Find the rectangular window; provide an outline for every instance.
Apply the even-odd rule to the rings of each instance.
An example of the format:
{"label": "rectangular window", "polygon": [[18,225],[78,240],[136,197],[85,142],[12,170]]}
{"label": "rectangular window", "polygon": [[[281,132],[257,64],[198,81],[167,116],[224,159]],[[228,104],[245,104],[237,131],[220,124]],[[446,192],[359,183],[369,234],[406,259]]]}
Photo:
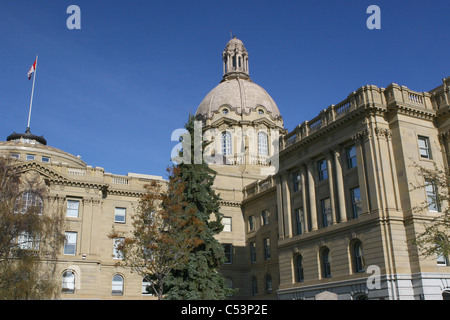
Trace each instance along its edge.
{"label": "rectangular window", "polygon": [[264,249],[264,259],[266,260],[270,259],[270,240],[269,238],[265,238],[263,241]]}
{"label": "rectangular window", "polygon": [[230,217],[223,217],[222,219],[222,223],[224,227],[223,230],[223,231],[227,232],[231,232],[232,230],[232,218]]}
{"label": "rectangular window", "polygon": [[355,168],[353,167],[357,167],[357,163],[356,150],[355,146],[353,146],[346,149],[347,165],[348,169]]}
{"label": "rectangular window", "polygon": [[300,172],[295,172],[293,175],[293,191],[296,192],[300,189],[301,177],[301,176]]}
{"label": "rectangular window", "polygon": [[11,158],[18,159],[20,158],[20,154],[18,153],[11,153],[10,156]]}
{"label": "rectangular window", "polygon": [[249,216],[248,223],[249,231],[253,231],[255,230],[254,221],[254,216]]}
{"label": "rectangular window", "polygon": [[268,210],[263,210],[262,213],[262,225],[268,225],[269,223],[269,214]]}
{"label": "rectangular window", "polygon": [[437,197],[437,189],[435,183],[431,181],[426,181],[425,186],[426,193],[429,211],[440,212],[440,208],[439,203]]}
{"label": "rectangular window", "polygon": [[256,263],[256,245],[253,241],[251,244],[250,242],[250,253],[251,263]]}
{"label": "rectangular window", "polygon": [[327,163],[326,160],[322,160],[318,162],[318,169],[319,177],[319,181],[326,180],[328,177],[327,167]]}
{"label": "rectangular window", "polygon": [[126,219],[126,208],[118,207],[115,208],[115,213],[114,222],[119,223],[125,223]]}
{"label": "rectangular window", "polygon": [[124,242],[125,239],[121,237],[122,238],[115,238],[113,244],[113,259],[122,259],[123,257],[121,250],[119,248]]}
{"label": "rectangular window", "polygon": [[233,245],[231,244],[223,244],[225,256],[225,260],[224,264],[232,264],[233,249]]}
{"label": "rectangular window", "polygon": [[76,253],[77,237],[77,233],[75,232],[65,232],[65,236],[64,253],[66,255],[75,255]]}
{"label": "rectangular window", "polygon": [[330,198],[326,198],[326,199],[321,200],[321,205],[323,221],[323,227],[327,227],[327,226],[331,225],[331,205]]}
{"label": "rectangular window", "polygon": [[79,207],[80,201],[76,200],[67,200],[67,211],[66,216],[69,217],[78,217],[79,215]]}
{"label": "rectangular window", "polygon": [[420,136],[418,138],[418,143],[420,155],[421,158],[430,159],[431,159],[431,151],[430,147],[429,138],[428,137]]}
{"label": "rectangular window", "polygon": [[45,163],[49,163],[50,162],[50,158],[48,157],[42,156],[41,159],[42,162]]}
{"label": "rectangular window", "polygon": [[35,155],[29,154],[26,155],[26,160],[31,161],[31,160],[35,160]]}
{"label": "rectangular window", "polygon": [[357,218],[361,215],[362,211],[361,201],[360,188],[359,187],[351,189],[352,210],[353,214],[353,218]]}
{"label": "rectangular window", "polygon": [[303,233],[304,231],[304,215],[303,208],[299,208],[301,209],[295,209],[295,216],[297,236]]}

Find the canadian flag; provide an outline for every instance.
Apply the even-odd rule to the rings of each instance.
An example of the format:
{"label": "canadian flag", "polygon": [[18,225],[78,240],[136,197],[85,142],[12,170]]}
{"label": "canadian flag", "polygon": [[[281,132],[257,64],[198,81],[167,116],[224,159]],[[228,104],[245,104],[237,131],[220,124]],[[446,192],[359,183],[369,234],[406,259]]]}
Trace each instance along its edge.
{"label": "canadian flag", "polygon": [[35,61],[28,72],[28,79],[30,80],[33,73],[35,72],[36,68],[36,64],[37,60],[35,60]]}

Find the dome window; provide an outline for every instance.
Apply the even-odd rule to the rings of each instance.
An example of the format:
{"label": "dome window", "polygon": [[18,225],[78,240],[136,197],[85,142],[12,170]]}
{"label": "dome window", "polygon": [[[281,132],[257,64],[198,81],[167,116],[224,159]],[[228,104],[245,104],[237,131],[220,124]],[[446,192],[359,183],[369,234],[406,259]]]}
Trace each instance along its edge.
{"label": "dome window", "polygon": [[258,114],[264,114],[264,111],[261,109],[259,109],[258,112]]}
{"label": "dome window", "polygon": [[225,108],[225,109],[222,110],[222,114],[225,115],[227,115],[229,111],[229,110]]}

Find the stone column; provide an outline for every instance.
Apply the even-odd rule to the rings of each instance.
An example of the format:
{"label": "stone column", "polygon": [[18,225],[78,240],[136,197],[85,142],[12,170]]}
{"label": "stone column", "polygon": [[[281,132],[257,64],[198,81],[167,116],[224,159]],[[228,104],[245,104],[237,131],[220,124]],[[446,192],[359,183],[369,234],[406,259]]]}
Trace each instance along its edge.
{"label": "stone column", "polygon": [[365,161],[365,157],[363,148],[362,143],[363,137],[365,134],[360,133],[353,136],[352,138],[355,143],[356,154],[357,158],[357,162],[358,178],[361,197],[361,202],[362,214],[368,214],[371,208],[370,201],[368,191],[366,174]]}
{"label": "stone column", "polygon": [[304,218],[304,231],[305,233],[309,231],[309,222],[308,215],[309,211],[308,208],[307,195],[306,184],[307,174],[306,169],[304,164],[303,163],[298,167],[300,167],[301,179],[301,185],[302,191],[301,189],[302,195],[303,208]]}
{"label": "stone column", "polygon": [[337,196],[339,211],[339,222],[343,222],[347,221],[346,206],[344,186],[343,178],[342,163],[342,159],[339,147],[335,147],[332,151],[334,156],[335,161],[336,175],[336,186]]}
{"label": "stone column", "polygon": [[314,161],[310,160],[309,160],[307,164],[307,169],[308,181],[309,189],[310,211],[311,227],[311,231],[314,231],[318,229],[317,215],[316,200],[315,190],[314,169]]}
{"label": "stone column", "polygon": [[291,202],[290,195],[289,182],[288,184],[289,178],[289,173],[287,172],[283,172],[282,175],[282,184],[283,190],[282,188],[283,198],[283,203],[284,231],[284,236],[287,237],[292,237],[293,233],[292,232],[292,221]]}
{"label": "stone column", "polygon": [[280,239],[284,239],[284,231],[283,210],[283,202],[281,177],[279,173],[275,175],[277,201],[277,205],[278,225],[278,231],[279,237]]}
{"label": "stone column", "polygon": [[337,223],[336,214],[336,210],[337,206],[335,202],[335,196],[333,171],[332,154],[330,149],[330,153],[329,151],[326,156],[328,174],[329,190],[330,199],[331,211],[331,220],[332,218],[331,224],[335,224]]}

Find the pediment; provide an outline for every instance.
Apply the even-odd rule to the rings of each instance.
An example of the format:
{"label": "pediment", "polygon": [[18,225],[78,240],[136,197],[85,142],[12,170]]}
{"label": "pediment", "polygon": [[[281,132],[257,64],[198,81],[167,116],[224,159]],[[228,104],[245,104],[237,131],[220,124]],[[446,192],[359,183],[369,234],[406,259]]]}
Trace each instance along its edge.
{"label": "pediment", "polygon": [[33,171],[37,173],[45,179],[68,180],[67,178],[54,170],[48,166],[40,164],[40,163],[33,161],[29,161],[31,162],[22,163],[14,165],[14,166],[18,171],[18,172],[22,174],[24,173],[28,173]]}

